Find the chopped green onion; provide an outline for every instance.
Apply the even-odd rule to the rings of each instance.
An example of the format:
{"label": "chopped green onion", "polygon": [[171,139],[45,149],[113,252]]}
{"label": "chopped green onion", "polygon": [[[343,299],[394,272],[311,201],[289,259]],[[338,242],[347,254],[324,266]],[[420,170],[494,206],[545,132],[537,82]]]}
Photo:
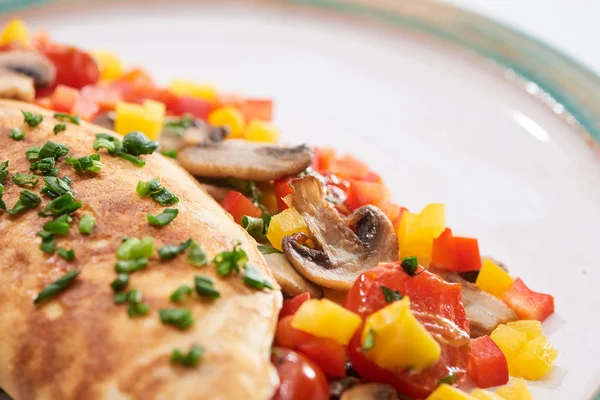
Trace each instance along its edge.
{"label": "chopped green onion", "polygon": [[41,231],[36,233],[36,235],[41,237],[42,241],[40,245],[40,250],[44,251],[43,252],[51,254],[55,252],[56,248],[56,241],[54,236],[55,235],[51,233],[46,231]]}
{"label": "chopped green onion", "polygon": [[264,245],[260,244],[258,244],[257,247],[259,251],[263,254],[272,254],[274,253],[283,254],[283,251],[281,251],[271,246]]}
{"label": "chopped green onion", "polygon": [[142,299],[142,293],[140,289],[132,289],[134,290],[130,290],[127,294],[127,298],[128,302],[132,304],[136,304],[141,303]]}
{"label": "chopped green onion", "polygon": [[160,180],[158,178],[154,178],[146,182],[142,181],[138,181],[136,189],[137,194],[141,197],[145,197],[160,190],[161,186]]}
{"label": "chopped green onion", "polygon": [[123,153],[118,152],[117,155],[121,158],[125,160],[130,162],[139,167],[142,167],[146,165],[145,161],[138,157],[129,154]]}
{"label": "chopped green onion", "polygon": [[93,147],[96,151],[102,148],[106,148],[110,154],[115,154],[121,145],[121,141],[116,137],[108,134],[100,133],[96,133],[96,140],[93,144]]}
{"label": "chopped green onion", "polygon": [[162,260],[166,260],[174,258],[178,255],[182,253],[191,245],[192,239],[188,239],[186,242],[182,242],[179,246],[175,245],[166,245],[159,249],[158,254]]}
{"label": "chopped green onion", "polygon": [[16,185],[21,186],[31,186],[31,187],[35,186],[39,182],[39,178],[35,175],[31,174],[26,174],[18,172],[12,176],[12,180]]}
{"label": "chopped green onion", "polygon": [[121,260],[116,263],[115,269],[117,273],[132,273],[139,270],[146,268],[148,264],[148,260],[145,258],[137,258],[139,259],[127,260]]}
{"label": "chopped green onion", "polygon": [[62,178],[58,178],[54,176],[43,176],[45,187],[42,188],[40,192],[42,194],[47,194],[49,197],[54,198],[58,197],[66,193],[72,193],[71,182],[72,182],[70,178],[66,176]]}
{"label": "chopped green onion", "polygon": [[5,181],[8,175],[8,165],[9,161],[7,160],[1,163],[0,164],[0,184],[4,184]]}
{"label": "chopped green onion", "polygon": [[201,346],[193,345],[187,354],[184,355],[179,349],[173,350],[170,361],[175,364],[180,364],[186,367],[195,367],[200,363],[204,350]]}
{"label": "chopped green onion", "polygon": [[141,240],[136,238],[129,238],[125,240],[117,250],[117,258],[121,260],[134,260],[140,258],[149,258],[153,255],[155,250],[154,245],[154,240],[150,237],[143,237]]}
{"label": "chopped green onion", "polygon": [[65,131],[67,127],[66,123],[62,122],[55,125],[53,129],[54,134],[57,134],[61,132],[61,131]]}
{"label": "chopped green onion", "polygon": [[15,215],[23,211],[30,209],[34,209],[40,205],[42,199],[30,191],[24,190],[19,193],[19,199],[13,207],[12,209],[5,211],[12,215]]}
{"label": "chopped green onion", "polygon": [[67,288],[74,280],[80,272],[74,270],[69,272],[59,279],[52,283],[42,290],[34,300],[34,304],[37,304],[51,298],[55,296]]}
{"label": "chopped green onion", "polygon": [[375,343],[375,331],[372,329],[370,329],[367,334],[364,341],[363,346],[363,351],[368,351],[374,347]]}
{"label": "chopped green onion", "polygon": [[48,203],[43,211],[38,212],[38,215],[42,217],[47,217],[51,216],[54,217],[66,214],[70,214],[74,212],[82,206],[82,204],[80,201],[76,201],[71,193],[65,193]]}
{"label": "chopped green onion", "polygon": [[184,297],[193,294],[192,290],[189,286],[185,285],[180,285],[170,296],[170,300],[175,303],[181,302],[184,298]]}
{"label": "chopped green onion", "polygon": [[9,136],[13,139],[19,141],[24,139],[25,137],[25,132],[20,129],[21,128],[13,127]]}
{"label": "chopped green onion", "polygon": [[417,270],[419,265],[418,260],[416,256],[412,256],[408,257],[405,257],[402,259],[401,266],[405,272],[407,274],[411,276],[415,276]]}
{"label": "chopped green onion", "polygon": [[261,273],[249,264],[244,265],[244,283],[248,286],[252,287],[259,290],[264,288],[273,289],[271,282],[267,278],[263,277]]}
{"label": "chopped green onion", "polygon": [[380,286],[384,296],[386,302],[389,303],[399,300],[403,297],[402,296],[399,292],[382,285],[383,286]]}
{"label": "chopped green onion", "polygon": [[163,125],[163,132],[169,134],[174,134],[179,136],[183,135],[184,131],[189,128],[195,126],[194,121],[190,116],[185,116],[181,118],[176,120],[167,120]]}
{"label": "chopped green onion", "polygon": [[245,251],[241,247],[241,242],[237,241],[231,251],[225,251],[217,254],[213,260],[213,262],[216,266],[216,270],[218,274],[223,276],[231,274],[233,271],[238,272],[240,271],[240,265],[244,265],[248,261],[248,257]]}
{"label": "chopped green onion", "polygon": [[66,158],[66,162],[72,166],[77,172],[87,172],[99,173],[102,168],[102,164],[100,161],[100,154],[91,154],[93,155],[84,156],[79,158],[69,157]]}
{"label": "chopped green onion", "polygon": [[149,305],[144,303],[136,303],[130,305],[127,310],[129,317],[146,316],[149,310]]}
{"label": "chopped green onion", "polygon": [[193,317],[188,309],[180,309],[176,308],[174,309],[163,309],[159,311],[160,318],[163,323],[172,325],[180,329],[184,329],[190,327],[194,322]]}
{"label": "chopped green onion", "polygon": [[157,226],[165,226],[171,222],[177,217],[178,213],[178,209],[167,208],[160,214],[156,216],[150,215],[152,214],[147,214],[147,221],[151,224]]}
{"label": "chopped green onion", "polygon": [[35,162],[30,165],[30,171],[34,172],[39,170],[42,175],[47,176],[55,176],[59,173],[59,168],[55,166],[55,159],[51,157],[47,157]]}
{"label": "chopped green onion", "polygon": [[70,149],[66,146],[62,144],[56,143],[52,141],[47,141],[40,150],[39,154],[39,158],[43,159],[50,157],[56,159],[60,157],[65,156],[69,153]]}
{"label": "chopped green onion", "polygon": [[116,292],[122,291],[123,290],[128,286],[129,282],[129,274],[123,273],[119,273],[116,279],[111,282],[111,288]]}
{"label": "chopped green onion", "polygon": [[30,161],[36,160],[39,159],[39,154],[41,150],[41,147],[37,146],[31,146],[26,152],[26,158]]}
{"label": "chopped green onion", "polygon": [[203,246],[192,239],[188,251],[187,262],[195,266],[199,267],[204,266],[208,264],[208,260]]}
{"label": "chopped green onion", "polygon": [[43,116],[39,114],[35,114],[30,112],[21,110],[22,113],[24,117],[24,121],[29,127],[33,128],[38,126],[43,120]]}
{"label": "chopped green onion", "polygon": [[168,150],[161,150],[160,152],[163,156],[168,157],[173,159],[177,159],[177,157],[178,153],[176,149],[172,149]]}
{"label": "chopped green onion", "polygon": [[257,218],[245,215],[241,219],[242,226],[253,238],[257,240],[261,240],[265,238],[265,227],[264,222],[262,218]]}
{"label": "chopped green onion", "polygon": [[123,148],[126,153],[131,155],[136,156],[147,154],[151,154],[159,147],[159,143],[155,141],[152,141],[146,137],[143,133],[135,131],[129,133],[123,138],[122,145]]}
{"label": "chopped green onion", "polygon": [[57,249],[57,253],[64,259],[67,261],[70,261],[74,259],[75,257],[75,253],[73,249],[67,250],[66,249],[61,247]]}
{"label": "chopped green onion", "polygon": [[221,297],[219,292],[215,287],[214,289],[214,284],[212,279],[206,276],[196,275],[195,278],[195,290],[198,295],[205,297],[216,298]]}
{"label": "chopped green onion", "polygon": [[0,186],[0,209],[6,211],[6,205],[4,201],[2,199],[4,191],[4,187],[1,183]]}
{"label": "chopped green onion", "polygon": [[80,117],[78,116],[72,116],[68,114],[64,113],[55,113],[54,116],[54,118],[61,120],[67,120],[67,121],[77,125],[80,125]]}
{"label": "chopped green onion", "polygon": [[163,206],[170,206],[179,203],[179,198],[167,189],[163,187],[158,191],[149,195],[158,203]]}
{"label": "chopped green onion", "polygon": [[91,234],[94,228],[95,224],[95,219],[89,215],[85,214],[81,218],[79,225],[79,232],[83,234],[87,235]]}
{"label": "chopped green onion", "polygon": [[450,385],[454,385],[457,382],[458,378],[458,373],[455,371],[444,377],[439,380],[439,385],[446,384]]}
{"label": "chopped green onion", "polygon": [[114,294],[113,299],[114,304],[123,304],[127,302],[127,298],[128,296],[126,292],[118,292]]}
{"label": "chopped green onion", "polygon": [[51,221],[47,223],[43,226],[44,231],[50,232],[50,233],[62,236],[67,236],[69,232],[70,224],[72,222],[72,218],[68,215],[62,215]]}

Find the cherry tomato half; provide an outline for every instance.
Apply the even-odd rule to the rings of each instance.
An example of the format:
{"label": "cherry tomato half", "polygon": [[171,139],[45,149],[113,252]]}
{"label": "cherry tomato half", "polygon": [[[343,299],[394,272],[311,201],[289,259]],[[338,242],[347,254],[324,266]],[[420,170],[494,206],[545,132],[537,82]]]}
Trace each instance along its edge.
{"label": "cherry tomato half", "polygon": [[324,374],[314,363],[302,355],[291,350],[280,348],[274,348],[271,358],[271,361],[276,368],[281,383],[272,400],[329,400],[329,395],[328,384]]}
{"label": "cherry tomato half", "polygon": [[53,44],[44,44],[37,49],[52,61],[56,68],[56,85],[60,84],[79,89],[87,85],[96,83],[100,77],[100,73],[97,65],[91,56],[85,52],[73,47],[64,46]]}

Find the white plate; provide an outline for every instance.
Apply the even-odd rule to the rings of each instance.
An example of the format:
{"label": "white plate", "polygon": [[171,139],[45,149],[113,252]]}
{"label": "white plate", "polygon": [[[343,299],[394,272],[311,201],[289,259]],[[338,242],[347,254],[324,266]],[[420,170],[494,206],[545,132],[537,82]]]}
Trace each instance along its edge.
{"label": "white plate", "polygon": [[[533,289],[555,295],[557,312],[544,323],[544,330],[560,353],[554,370],[546,380],[530,383],[535,399],[583,399],[592,396],[600,380],[600,349],[597,338],[600,325],[594,292],[599,289],[600,278],[597,233],[600,226],[600,162],[590,143],[590,136],[536,85],[516,78],[513,71],[474,55],[468,48],[510,65],[519,73],[526,75],[561,101],[591,133],[596,134],[600,115],[595,108],[597,78],[568,60],[537,43],[477,17],[436,5],[405,1],[371,1],[369,8],[357,0],[338,1],[298,0],[311,6],[285,5],[280,2],[113,2],[110,7],[97,3],[61,4],[20,12],[32,27],[45,27],[56,40],[91,48],[111,49],[120,54],[127,63],[145,66],[166,83],[172,76],[217,83],[220,89],[276,98],[276,122],[284,133],[284,141],[329,145],[357,155],[382,174],[398,202],[417,211],[430,201],[446,203],[448,224],[458,233],[478,237],[482,252],[502,260]],[[391,7],[403,11],[398,15],[391,14]],[[451,41],[437,41],[431,33]]]}

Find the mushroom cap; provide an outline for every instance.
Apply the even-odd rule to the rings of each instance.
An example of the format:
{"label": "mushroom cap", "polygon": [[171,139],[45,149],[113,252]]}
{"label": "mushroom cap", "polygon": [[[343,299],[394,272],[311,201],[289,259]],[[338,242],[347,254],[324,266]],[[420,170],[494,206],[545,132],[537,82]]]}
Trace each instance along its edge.
{"label": "mushroom cap", "polygon": [[183,148],[178,155],[178,160],[182,167],[195,176],[210,178],[233,178],[245,180],[264,181],[274,180],[291,175],[295,175],[303,171],[312,164],[313,153],[311,149],[304,145],[290,147],[245,141],[246,140],[228,140],[217,143],[211,142],[199,143],[197,145]]}
{"label": "mushroom cap", "polygon": [[[287,257],[301,275],[320,286],[337,290],[348,290],[360,274],[376,266],[381,262],[394,261],[398,256],[398,244],[397,237],[391,222],[383,212],[374,206],[365,206],[358,209],[346,219],[342,218],[332,205],[324,199],[322,185],[318,179],[310,175],[294,180],[291,184],[294,190],[292,205],[303,217],[307,225],[310,236],[300,233],[285,237],[283,241],[283,250]],[[309,238],[315,242],[315,250],[303,245]],[[349,225],[356,225],[356,234],[351,230]]]}
{"label": "mushroom cap", "polygon": [[0,69],[4,69],[32,77],[36,87],[48,87],[54,84],[56,77],[56,69],[54,65],[48,58],[38,51],[32,50],[11,50],[13,51],[0,52]]}
{"label": "mushroom cap", "polygon": [[323,294],[319,287],[318,287],[307,280],[298,273],[283,254],[279,253],[272,253],[270,254],[263,254],[263,256],[274,277],[281,287],[282,292],[288,296],[295,296],[306,292],[310,293],[312,298],[321,298]]}
{"label": "mushroom cap", "polygon": [[35,98],[35,92],[33,79],[27,76],[7,70],[0,70],[0,98],[11,99],[28,102],[32,102]]}

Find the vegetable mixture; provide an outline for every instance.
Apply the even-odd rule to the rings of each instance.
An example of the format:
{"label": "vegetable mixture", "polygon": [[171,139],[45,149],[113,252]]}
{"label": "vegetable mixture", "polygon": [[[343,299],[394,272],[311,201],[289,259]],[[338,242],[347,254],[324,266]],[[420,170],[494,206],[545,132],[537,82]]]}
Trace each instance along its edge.
{"label": "vegetable mixture", "polygon": [[[554,297],[530,289],[520,278],[513,277],[502,263],[480,255],[478,239],[457,235],[446,225],[444,204],[431,204],[414,213],[394,202],[380,176],[359,159],[328,148],[278,145],[279,131],[272,123],[273,101],[222,93],[213,85],[174,79],[167,88],[158,86],[141,68],[126,69],[115,55],[107,52],[88,52],[53,42],[45,32],[31,36],[23,22],[14,18],[0,34],[0,97],[32,102],[56,111],[55,140],[27,150],[31,173],[14,173],[11,182],[23,188],[17,203],[9,207],[1,199],[8,172],[8,162],[0,163],[0,209],[12,215],[38,208],[42,199],[32,191],[42,182],[41,194],[53,199],[38,215],[50,220],[38,234],[41,240],[40,250],[72,261],[77,249],[56,248],[56,236],[66,236],[81,203],[74,198],[69,177],[58,178],[57,160],[63,156],[75,172],[92,176],[103,173],[101,157],[119,157],[143,169],[145,156],[158,150],[187,170],[256,241],[286,298],[280,313],[271,358],[281,381],[275,400],[323,399],[531,399],[525,380],[540,380],[552,369],[557,353],[543,333],[541,323],[554,312]],[[274,290],[272,283],[246,262],[248,257],[238,242],[209,261],[201,244],[192,239],[155,249],[152,237],[124,238],[117,252],[113,288],[115,306],[125,305],[130,318],[144,318],[150,310],[139,290],[128,290],[131,273],[146,268],[155,251],[164,262],[184,254],[189,264],[199,267],[213,265],[219,277],[239,273],[245,284],[257,290]],[[194,294],[208,300],[221,297],[212,279],[199,273],[193,283],[176,288],[169,297],[174,307],[159,311],[160,321],[184,330],[194,322],[190,312],[181,306],[185,298]],[[148,223],[162,230],[180,215],[177,196],[157,178],[137,184],[140,201],[154,201],[166,208],[158,215],[147,214]],[[89,155],[74,159],[60,140],[71,124],[81,125],[82,119],[116,131],[124,138],[99,132]],[[202,345],[173,350],[171,362],[187,368],[202,368]],[[68,289],[80,273],[73,270],[41,291],[33,302],[40,304]],[[23,111],[24,128],[15,127],[8,133],[13,140],[22,140],[44,117]],[[86,213],[80,217],[78,229],[82,235],[93,235],[96,221]],[[469,378],[479,388],[468,394],[460,389]],[[499,387],[495,393],[484,389]]]}

